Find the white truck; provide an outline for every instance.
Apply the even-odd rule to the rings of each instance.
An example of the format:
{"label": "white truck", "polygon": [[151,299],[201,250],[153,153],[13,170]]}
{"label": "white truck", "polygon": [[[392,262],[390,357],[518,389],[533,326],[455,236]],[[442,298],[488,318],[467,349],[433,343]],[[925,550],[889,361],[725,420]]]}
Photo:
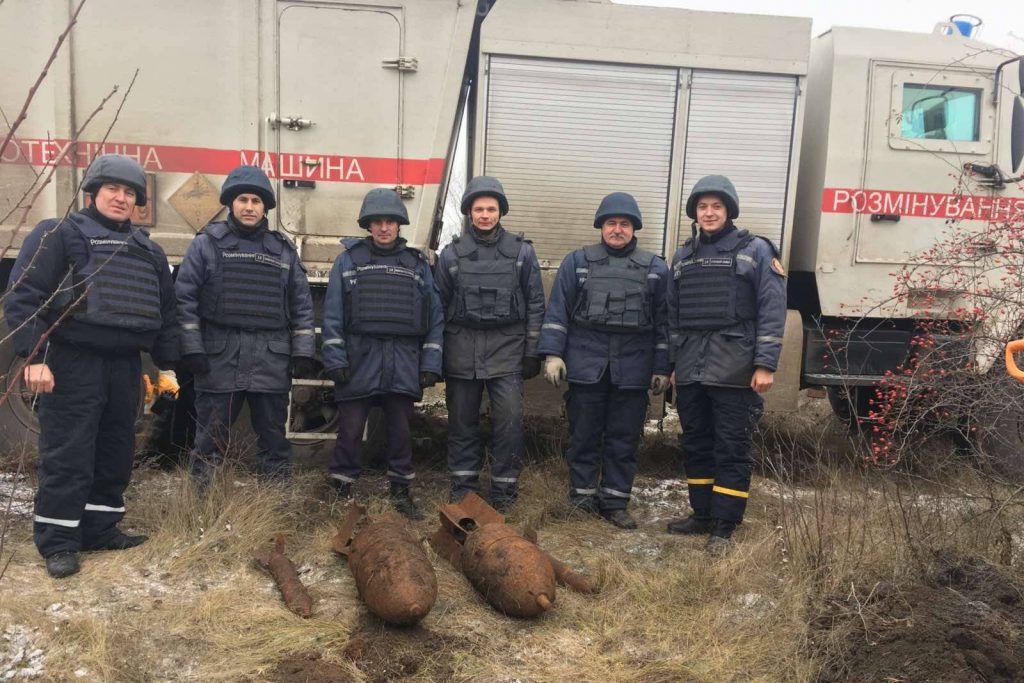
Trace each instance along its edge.
{"label": "white truck", "polygon": [[[238,163],[258,163],[276,183],[280,207],[270,218],[298,244],[318,297],[342,237],[362,234],[355,222],[360,199],[371,186],[393,186],[406,198],[412,223],[403,232],[412,244],[429,249],[440,244],[449,171],[500,176],[513,203],[504,225],[529,235],[550,275],[567,252],[594,239],[591,215],[601,196],[616,189],[632,192],[645,212],[641,245],[667,256],[692,232],[683,208],[689,187],[708,172],[730,175],[741,194],[741,225],[773,239],[790,266],[795,297],[775,402],[792,406],[800,384],[828,384],[829,378],[804,367],[815,339],[800,322],[826,318],[867,278],[881,278],[866,206],[821,211],[827,192],[884,189],[906,193],[946,193],[949,178],[918,171],[925,157],[889,145],[900,136],[879,138],[904,87],[929,86],[937,76],[976,94],[979,139],[970,159],[1010,169],[1012,92],[991,103],[996,63],[1005,59],[981,43],[954,36],[839,29],[811,41],[809,19],[614,5],[606,0],[315,0],[182,0],[88,0],[14,138],[0,153],[0,245],[7,245],[0,274],[6,280],[18,245],[35,221],[81,205],[78,183],[95,154],[114,151],[136,156],[150,175],[152,203],[137,217],[177,263],[195,232],[220,212],[216,193],[227,172]],[[7,0],[0,8],[0,52],[7,67],[0,83],[0,104],[11,121],[78,4],[64,0]],[[319,380],[301,380],[293,387],[288,436],[317,448],[330,448],[335,424],[329,385]],[[0,408],[0,428],[16,434],[34,425],[29,395]],[[19,228],[19,202],[53,167],[54,176]],[[122,89],[82,132],[75,134],[114,83]],[[138,68],[138,76],[115,123],[113,109]],[[906,211],[907,250],[922,245]],[[1016,85],[1019,65],[1003,68],[1004,83]],[[924,79],[892,75],[915,69],[928,70]],[[0,361],[2,372],[13,362],[8,352]],[[1012,125],[1020,147],[1022,120]]]}
{"label": "white truck", "polygon": [[[790,261],[789,305],[803,314],[804,334],[800,366],[802,384],[828,387],[837,411],[867,416],[875,382],[905,361],[912,338],[932,317],[949,315],[961,293],[956,285],[942,291],[910,291],[906,297],[895,297],[893,272],[904,270],[938,241],[984,232],[991,223],[1024,223],[1024,98],[1024,67],[1016,55],[962,35],[952,23],[940,23],[931,34],[836,27],[813,41]],[[998,347],[976,364],[984,372],[1002,349]],[[993,269],[990,279],[996,287],[1003,272]],[[992,336],[1009,340],[1006,329]]]}

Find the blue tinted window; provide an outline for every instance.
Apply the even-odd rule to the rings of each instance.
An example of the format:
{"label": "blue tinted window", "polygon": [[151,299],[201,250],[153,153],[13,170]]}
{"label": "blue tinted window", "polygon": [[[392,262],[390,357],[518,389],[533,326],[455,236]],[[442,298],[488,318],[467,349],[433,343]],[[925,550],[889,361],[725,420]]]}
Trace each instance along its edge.
{"label": "blue tinted window", "polygon": [[935,139],[959,141],[977,141],[979,137],[979,103],[981,94],[979,90],[907,83],[903,87],[901,130],[900,137],[911,139]]}

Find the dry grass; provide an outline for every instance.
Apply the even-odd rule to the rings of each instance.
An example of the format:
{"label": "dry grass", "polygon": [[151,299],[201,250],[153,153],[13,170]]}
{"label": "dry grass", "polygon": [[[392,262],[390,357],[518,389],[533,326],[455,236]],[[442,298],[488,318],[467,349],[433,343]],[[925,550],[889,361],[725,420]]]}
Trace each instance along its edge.
{"label": "dry grass", "polygon": [[[29,629],[33,645],[46,651],[44,680],[161,681],[285,681],[278,664],[295,653],[316,652],[357,681],[553,682],[812,681],[826,659],[842,656],[847,630],[815,628],[814,616],[827,596],[868,590],[877,581],[900,581],[929,563],[936,549],[949,549],[1019,566],[1021,503],[1004,488],[962,473],[950,483],[866,473],[834,464],[841,454],[826,467],[804,468],[800,477],[759,478],[734,553],[712,561],[702,550],[703,538],[681,538],[664,533],[664,521],[685,511],[685,488],[678,482],[659,482],[646,465],[633,508],[643,526],[636,532],[617,531],[601,520],[578,518],[565,503],[566,475],[558,458],[532,460],[523,476],[523,496],[510,518],[513,525],[537,528],[542,547],[598,578],[603,590],[593,598],[559,589],[555,610],[536,621],[514,620],[495,613],[449,565],[431,553],[439,584],[437,604],[417,630],[390,629],[365,614],[347,568],[330,552],[330,539],[343,511],[317,472],[304,473],[289,487],[260,486],[250,475],[229,471],[204,500],[198,498],[179,473],[139,472],[131,488],[125,527],[151,533],[150,542],[132,551],[86,554],[81,574],[64,581],[49,580],[31,544],[29,519],[17,520],[10,540],[18,553],[0,588],[0,621]],[[287,612],[269,576],[254,566],[252,556],[278,533],[285,533],[287,548],[316,602],[313,617],[304,621]],[[429,510],[441,502],[446,485],[441,471],[422,471],[418,499]],[[357,488],[374,512],[384,510],[382,477],[368,475]],[[358,653],[363,650],[406,664],[403,675],[384,674]],[[425,538],[437,523],[433,515],[415,528]],[[783,454],[767,449],[766,462],[781,461]],[[652,468],[663,476],[664,461]],[[0,640],[0,673],[5,662]]]}

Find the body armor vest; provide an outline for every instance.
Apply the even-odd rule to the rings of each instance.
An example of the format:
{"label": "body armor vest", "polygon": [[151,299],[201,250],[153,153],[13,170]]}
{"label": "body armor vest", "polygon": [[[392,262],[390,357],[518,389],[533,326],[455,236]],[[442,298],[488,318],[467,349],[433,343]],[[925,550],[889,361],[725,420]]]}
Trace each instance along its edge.
{"label": "body armor vest", "polygon": [[652,253],[636,248],[627,256],[614,256],[609,254],[602,244],[586,246],[584,251],[588,264],[588,273],[573,314],[573,322],[588,328],[611,332],[629,333],[650,332],[653,328],[650,295],[647,283],[649,268],[654,258]]}
{"label": "body armor vest", "polygon": [[214,278],[201,290],[199,311],[203,318],[218,325],[247,329],[280,329],[288,326],[285,297],[287,281],[283,275],[291,267],[281,258],[283,249],[278,237],[268,232],[259,240],[244,239],[234,235],[226,222],[210,225],[205,231],[212,239],[217,262]]}
{"label": "body armor vest", "polygon": [[740,280],[736,273],[736,254],[754,239],[747,231],[741,231],[737,245],[731,252],[705,257],[698,257],[692,243],[688,254],[675,264],[673,275],[678,301],[677,312],[679,328],[693,330],[716,330],[734,325],[742,320],[755,318],[756,304],[752,288]]}
{"label": "body armor vest", "polygon": [[[361,240],[356,244],[349,247],[348,252],[355,266],[355,270],[347,310],[347,330],[356,334],[385,336],[424,336],[428,331],[427,304],[421,290],[422,279],[417,272],[419,257],[413,250],[403,247],[393,256],[381,257],[373,255],[368,245]],[[385,258],[391,263],[377,263]]]}
{"label": "body armor vest", "polygon": [[448,321],[473,328],[482,329],[502,327],[523,322],[526,314],[524,296],[520,282],[518,260],[523,238],[505,231],[494,244],[480,245],[471,237],[458,238],[454,243],[458,269],[457,288],[448,312]]}
{"label": "body armor vest", "polygon": [[[137,331],[156,331],[162,327],[160,272],[161,266],[155,252],[156,248],[142,232],[122,233],[110,230],[87,217],[73,216],[69,221],[85,236],[88,249],[88,260],[80,270],[72,274],[75,300],[85,293],[85,298],[72,314],[73,318],[83,322]],[[69,295],[64,302],[71,303]]]}

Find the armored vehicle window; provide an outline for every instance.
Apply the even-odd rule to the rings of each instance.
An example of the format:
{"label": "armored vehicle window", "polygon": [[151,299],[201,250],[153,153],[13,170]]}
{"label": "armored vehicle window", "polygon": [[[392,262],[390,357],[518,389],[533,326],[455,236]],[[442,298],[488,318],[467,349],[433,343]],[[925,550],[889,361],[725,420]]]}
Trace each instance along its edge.
{"label": "armored vehicle window", "polygon": [[929,139],[963,141],[979,141],[979,102],[981,95],[980,90],[907,83],[903,87],[902,114],[900,125],[900,137],[908,139]]}

